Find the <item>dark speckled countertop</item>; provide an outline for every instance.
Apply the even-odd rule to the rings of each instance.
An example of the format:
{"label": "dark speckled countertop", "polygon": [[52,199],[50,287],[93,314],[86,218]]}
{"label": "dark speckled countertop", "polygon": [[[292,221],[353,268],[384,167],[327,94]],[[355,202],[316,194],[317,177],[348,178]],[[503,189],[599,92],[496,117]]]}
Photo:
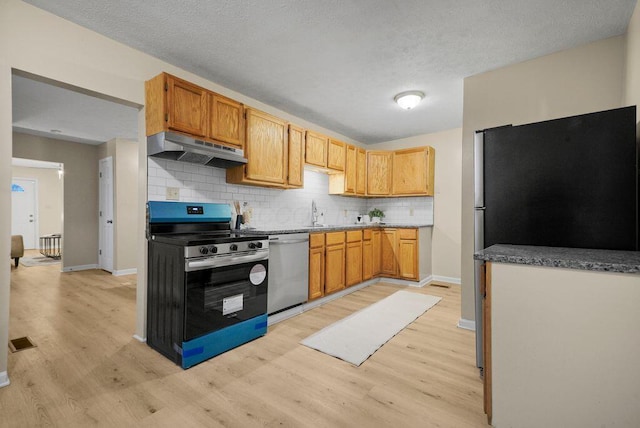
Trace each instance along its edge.
{"label": "dark speckled countertop", "polygon": [[319,227],[302,226],[280,227],[276,226],[270,227],[263,227],[252,229],[243,229],[239,231],[240,233],[251,234],[258,234],[269,235],[312,232],[329,232],[347,230],[353,230],[369,228],[411,228],[432,227],[432,224],[422,224],[418,223],[414,224],[384,223],[371,223],[367,224],[357,224],[331,225]]}
{"label": "dark speckled countertop", "polygon": [[586,270],[640,274],[640,251],[624,251],[570,248],[510,245],[494,245],[474,254],[474,259],[502,263],[507,263]]}

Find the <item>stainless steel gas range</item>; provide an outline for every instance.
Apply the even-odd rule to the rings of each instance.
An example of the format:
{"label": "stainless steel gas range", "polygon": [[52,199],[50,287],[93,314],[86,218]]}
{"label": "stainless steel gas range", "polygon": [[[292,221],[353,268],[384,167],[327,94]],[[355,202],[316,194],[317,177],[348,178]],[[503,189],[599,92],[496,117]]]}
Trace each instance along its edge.
{"label": "stainless steel gas range", "polygon": [[148,255],[147,344],[182,367],[187,368],[265,334],[267,330],[267,301],[269,245],[268,236],[234,234],[230,229],[230,206],[223,204],[170,202],[148,202]]}

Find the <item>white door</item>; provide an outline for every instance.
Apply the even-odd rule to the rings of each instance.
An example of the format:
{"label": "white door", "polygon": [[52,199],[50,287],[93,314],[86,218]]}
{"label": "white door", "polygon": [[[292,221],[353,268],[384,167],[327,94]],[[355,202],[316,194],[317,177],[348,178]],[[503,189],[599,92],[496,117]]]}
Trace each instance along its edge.
{"label": "white door", "polygon": [[113,207],[113,167],[112,156],[99,160],[99,225],[100,229],[99,234],[99,268],[113,273],[113,244],[114,240]]}
{"label": "white door", "polygon": [[35,179],[24,179],[14,178],[12,181],[12,235],[23,235],[24,249],[36,249],[37,239],[38,234],[37,229],[37,184]]}

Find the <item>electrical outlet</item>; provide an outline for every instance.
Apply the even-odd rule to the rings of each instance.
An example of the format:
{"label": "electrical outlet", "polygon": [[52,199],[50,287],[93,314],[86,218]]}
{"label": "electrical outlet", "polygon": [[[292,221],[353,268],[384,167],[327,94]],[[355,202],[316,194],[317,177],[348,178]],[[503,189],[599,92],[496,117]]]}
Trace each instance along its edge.
{"label": "electrical outlet", "polygon": [[410,208],[409,211],[409,216],[413,216],[414,214],[414,208]]}
{"label": "electrical outlet", "polygon": [[179,197],[180,189],[176,187],[167,187],[166,190],[166,199],[169,200],[179,200],[180,196]]}

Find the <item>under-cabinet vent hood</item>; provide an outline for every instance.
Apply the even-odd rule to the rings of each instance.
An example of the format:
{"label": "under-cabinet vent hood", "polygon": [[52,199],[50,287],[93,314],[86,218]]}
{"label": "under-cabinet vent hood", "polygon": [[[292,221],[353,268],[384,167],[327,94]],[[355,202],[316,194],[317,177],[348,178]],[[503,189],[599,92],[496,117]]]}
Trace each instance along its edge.
{"label": "under-cabinet vent hood", "polygon": [[147,137],[147,154],[150,156],[177,161],[184,162],[213,167],[228,168],[243,165],[247,163],[243,150],[196,139],[185,135],[168,132],[163,132]]}

